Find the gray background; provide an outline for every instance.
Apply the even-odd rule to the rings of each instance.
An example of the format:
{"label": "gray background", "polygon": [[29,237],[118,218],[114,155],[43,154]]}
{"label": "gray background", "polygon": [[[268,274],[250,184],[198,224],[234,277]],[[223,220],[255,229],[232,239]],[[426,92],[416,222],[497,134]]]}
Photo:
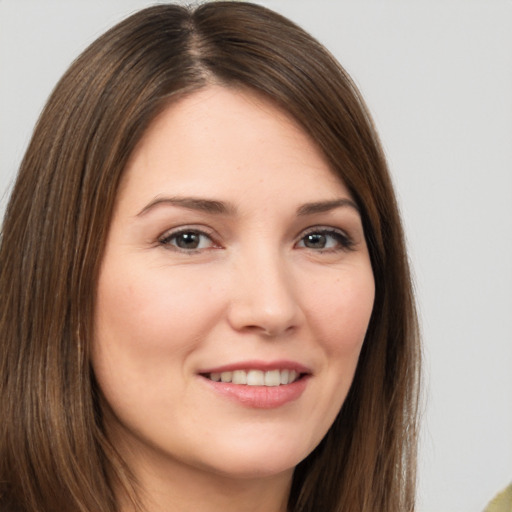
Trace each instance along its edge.
{"label": "gray background", "polygon": [[[261,2],[287,15],[318,37],[337,57],[358,83],[373,113],[387,153],[403,211],[417,287],[425,345],[425,408],[420,459],[420,512],[464,512],[481,510],[493,494],[512,480],[512,2],[496,0],[431,1],[423,0],[340,1],[318,0],[270,0]],[[84,47],[122,17],[153,2],[141,0],[0,0],[0,216],[5,208],[6,195],[43,103],[61,74]]]}

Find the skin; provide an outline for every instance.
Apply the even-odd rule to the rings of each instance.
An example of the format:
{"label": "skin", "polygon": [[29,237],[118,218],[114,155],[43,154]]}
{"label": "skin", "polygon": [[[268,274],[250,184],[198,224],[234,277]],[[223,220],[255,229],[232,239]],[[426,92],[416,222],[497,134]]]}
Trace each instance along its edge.
{"label": "skin", "polygon": [[[254,92],[210,86],[171,105],[152,124],[135,151],[125,171],[109,233],[98,285],[92,364],[105,400],[105,422],[109,435],[139,481],[149,511],[211,511],[284,512],[294,467],[316,447],[331,425],[350,388],[372,309],[374,298],[374,281],[360,216],[346,187],[332,172],[317,146],[288,115]],[[247,361],[272,362],[285,360],[300,364],[308,370],[306,387],[299,397],[278,407],[258,408],[219,394],[201,373],[207,369]],[[218,203],[184,200],[191,197]],[[124,502],[123,512],[132,509]]]}

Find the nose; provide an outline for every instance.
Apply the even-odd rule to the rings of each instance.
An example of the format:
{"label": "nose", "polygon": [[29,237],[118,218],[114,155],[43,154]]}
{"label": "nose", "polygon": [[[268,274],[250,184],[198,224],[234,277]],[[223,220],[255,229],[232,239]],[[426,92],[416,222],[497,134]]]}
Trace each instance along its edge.
{"label": "nose", "polygon": [[284,258],[275,253],[260,251],[259,254],[239,258],[235,265],[236,268],[232,275],[233,279],[231,283],[231,297],[228,314],[228,320],[232,328],[238,331],[255,333],[267,337],[276,337],[289,333],[297,328],[301,324],[302,312],[296,293],[292,273]]}

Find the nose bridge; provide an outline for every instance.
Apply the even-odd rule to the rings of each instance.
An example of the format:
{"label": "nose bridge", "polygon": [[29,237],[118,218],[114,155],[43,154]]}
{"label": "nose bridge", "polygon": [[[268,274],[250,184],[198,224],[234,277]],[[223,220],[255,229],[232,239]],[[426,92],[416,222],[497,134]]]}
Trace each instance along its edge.
{"label": "nose bridge", "polygon": [[298,322],[300,309],[294,292],[293,279],[290,264],[285,254],[276,247],[264,244],[240,253],[236,259],[233,283],[234,288],[230,308],[230,322],[237,330],[246,329],[257,331],[267,335],[275,336],[285,332],[296,326]]}

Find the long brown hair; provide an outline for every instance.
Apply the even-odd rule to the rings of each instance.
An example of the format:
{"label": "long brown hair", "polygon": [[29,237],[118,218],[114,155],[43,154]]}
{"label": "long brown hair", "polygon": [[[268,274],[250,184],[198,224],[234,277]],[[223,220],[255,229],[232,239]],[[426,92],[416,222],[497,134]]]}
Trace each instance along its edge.
{"label": "long brown hair", "polygon": [[287,19],[263,7],[243,2],[214,2],[191,8],[161,4],[138,12],[104,34],[75,61],[54,90],[38,122],[22,165],[5,215],[0,252],[0,509],[28,512],[115,512],[117,508],[112,486],[120,483],[127,489],[136,489],[129,472],[105,436],[97,386],[90,368],[89,355],[97,277],[118,186],[127,160],[149,124],[169,103],[212,83],[255,89],[292,115],[323,151],[334,172],[345,182],[360,208],[376,284],[374,309],[352,387],[339,415],[320,445],[296,468],[289,503],[289,512],[408,512],[414,509],[418,395],[420,354],[416,315],[401,224],[387,167],[372,121],[357,89],[342,68],[318,42]]}

